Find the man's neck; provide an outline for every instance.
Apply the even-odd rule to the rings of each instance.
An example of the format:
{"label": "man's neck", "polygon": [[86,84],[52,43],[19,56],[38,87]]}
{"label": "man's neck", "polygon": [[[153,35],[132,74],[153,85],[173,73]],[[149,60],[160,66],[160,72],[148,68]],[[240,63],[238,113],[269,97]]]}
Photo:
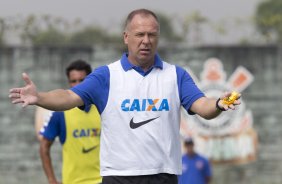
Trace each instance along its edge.
{"label": "man's neck", "polygon": [[153,58],[151,61],[137,61],[129,56],[128,55],[128,60],[132,65],[140,67],[144,72],[146,72],[153,66],[155,62]]}

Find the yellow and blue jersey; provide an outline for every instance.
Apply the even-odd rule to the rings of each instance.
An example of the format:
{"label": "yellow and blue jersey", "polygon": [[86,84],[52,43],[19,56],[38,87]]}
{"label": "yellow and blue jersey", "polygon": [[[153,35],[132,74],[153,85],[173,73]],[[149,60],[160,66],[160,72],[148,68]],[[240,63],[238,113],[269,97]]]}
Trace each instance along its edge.
{"label": "yellow and blue jersey", "polygon": [[67,111],[61,112],[54,112],[49,122],[43,128],[40,133],[47,139],[51,141],[55,139],[58,135],[61,145],[62,144],[63,163],[62,172],[62,179],[63,183],[72,184],[78,184],[101,183],[102,179],[100,175],[100,164],[99,159],[101,126],[100,121],[100,116],[95,106],[91,106],[86,112],[76,108]]}

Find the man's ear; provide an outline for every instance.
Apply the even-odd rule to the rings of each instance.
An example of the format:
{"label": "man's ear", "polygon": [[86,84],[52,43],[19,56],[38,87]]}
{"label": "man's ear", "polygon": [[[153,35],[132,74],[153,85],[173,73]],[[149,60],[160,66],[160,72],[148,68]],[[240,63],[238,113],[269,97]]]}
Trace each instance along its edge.
{"label": "man's ear", "polygon": [[128,44],[128,34],[125,30],[123,34],[124,42],[126,44]]}

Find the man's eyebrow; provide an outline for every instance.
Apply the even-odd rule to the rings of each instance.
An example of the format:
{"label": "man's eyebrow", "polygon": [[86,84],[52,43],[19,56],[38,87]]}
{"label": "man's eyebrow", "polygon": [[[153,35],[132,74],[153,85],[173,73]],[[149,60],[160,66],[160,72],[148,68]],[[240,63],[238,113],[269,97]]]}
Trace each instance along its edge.
{"label": "man's eyebrow", "polygon": [[140,33],[147,34],[145,33],[150,34],[156,34],[160,32],[157,31],[138,31],[134,32],[135,34]]}

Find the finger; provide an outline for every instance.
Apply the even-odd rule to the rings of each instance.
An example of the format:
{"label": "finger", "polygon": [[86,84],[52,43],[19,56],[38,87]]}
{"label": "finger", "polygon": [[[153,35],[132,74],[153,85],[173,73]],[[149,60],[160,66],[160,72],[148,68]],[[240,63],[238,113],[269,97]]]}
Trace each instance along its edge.
{"label": "finger", "polygon": [[9,98],[13,98],[11,99],[16,98],[20,98],[20,94],[18,93],[11,93],[9,96]]}
{"label": "finger", "polygon": [[223,100],[220,100],[218,103],[219,107],[224,109],[225,110],[229,109],[227,108],[229,107],[225,104],[224,104]]}
{"label": "finger", "polygon": [[11,102],[14,104],[23,103],[23,100],[18,98],[19,99],[15,99]]}
{"label": "finger", "polygon": [[23,101],[22,107],[25,107],[29,105],[28,101]]}
{"label": "finger", "polygon": [[240,105],[241,103],[241,101],[237,100],[235,100],[233,104],[234,105]]}
{"label": "finger", "polygon": [[224,105],[223,107],[225,110],[226,112],[229,108],[228,105]]}
{"label": "finger", "polygon": [[226,92],[228,91],[224,92],[224,93],[221,97],[221,99],[223,99],[230,96],[231,94],[231,92]]}
{"label": "finger", "polygon": [[11,93],[20,93],[22,88],[13,88],[8,91]]}
{"label": "finger", "polygon": [[22,100],[19,98],[11,98],[11,100],[12,104],[15,100]]}
{"label": "finger", "polygon": [[235,106],[232,104],[228,106],[230,107],[229,108],[233,110],[235,110]]}
{"label": "finger", "polygon": [[32,83],[32,82],[29,77],[26,73],[23,73],[22,76],[23,79],[27,85],[33,84]]}

